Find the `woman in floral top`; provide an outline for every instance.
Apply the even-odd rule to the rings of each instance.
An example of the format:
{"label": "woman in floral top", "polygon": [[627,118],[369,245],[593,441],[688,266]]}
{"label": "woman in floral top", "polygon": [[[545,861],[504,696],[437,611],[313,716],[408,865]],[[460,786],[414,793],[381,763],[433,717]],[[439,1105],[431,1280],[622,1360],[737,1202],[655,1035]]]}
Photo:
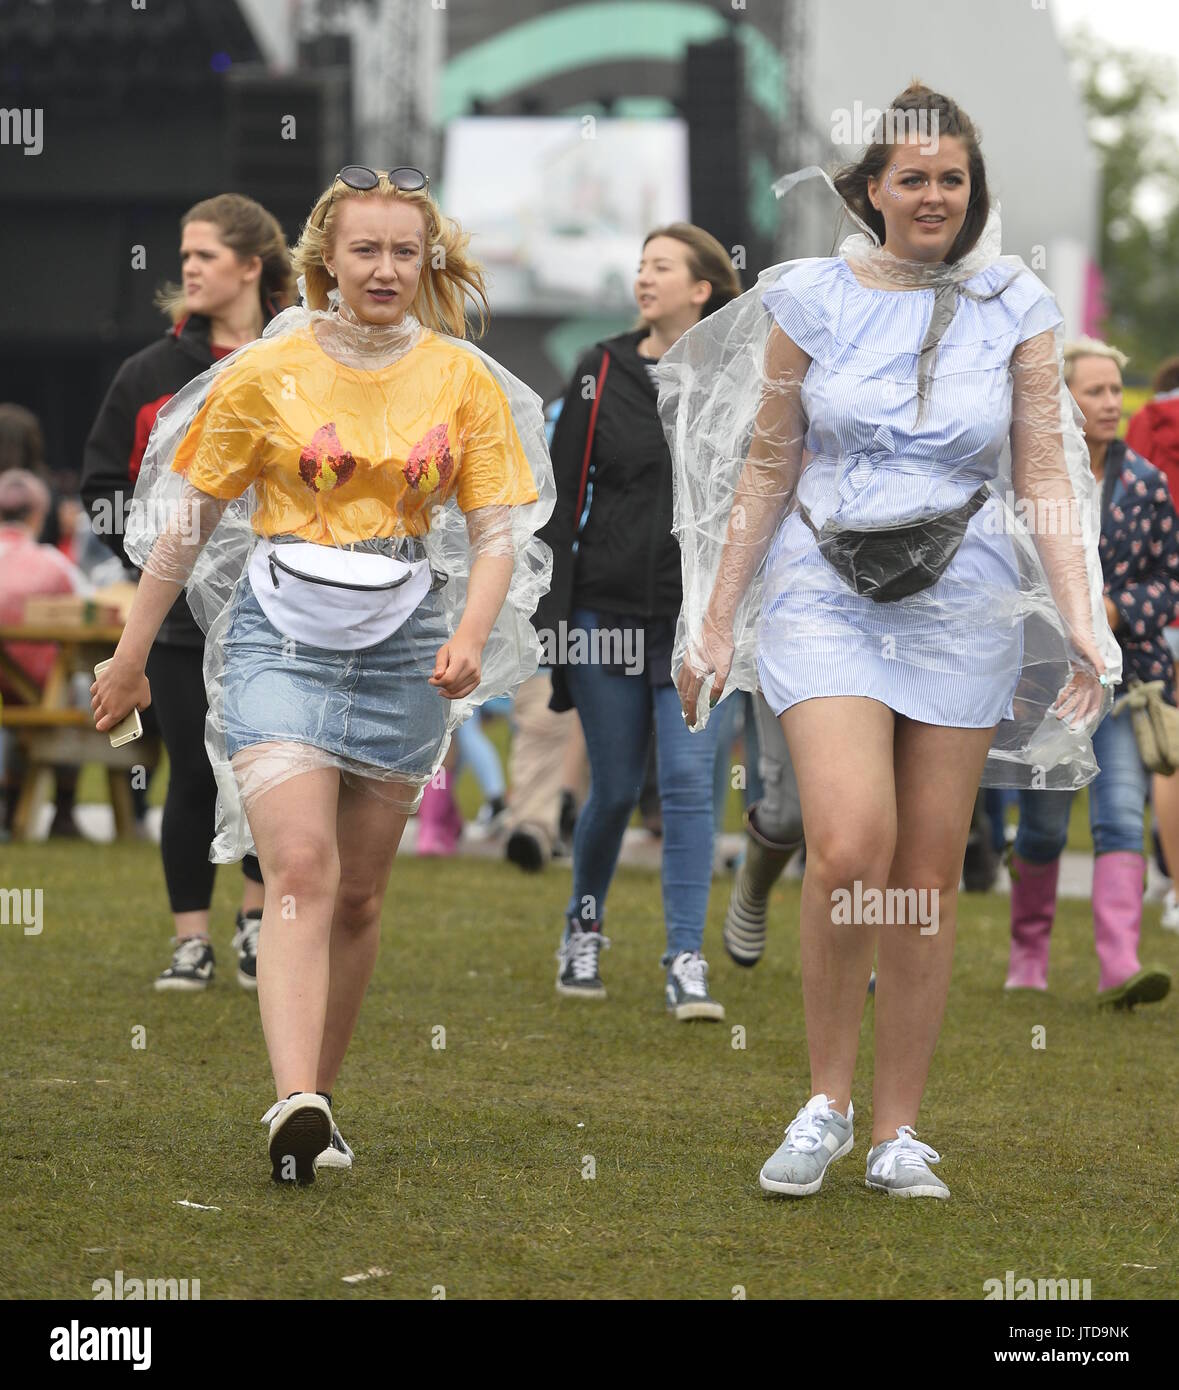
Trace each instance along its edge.
{"label": "woman in floral top", "polygon": [[[1124,682],[1163,681],[1163,696],[1173,704],[1174,665],[1162,632],[1179,615],[1179,527],[1164,474],[1115,437],[1121,417],[1123,353],[1094,339],[1082,339],[1065,347],[1065,379],[1084,417],[1092,470],[1102,492],[1102,522],[1099,549],[1104,579],[1107,616],[1123,653]],[[1170,976],[1160,968],[1142,968],[1137,955],[1146,866],[1143,854],[1143,814],[1152,779],[1139,753],[1129,715],[1107,716],[1092,737],[1100,772],[1089,788],[1090,821],[1095,854],[1092,896],[1096,950],[1100,968],[1098,1003],[1125,1008],[1162,999],[1170,989]],[[1040,790],[1020,792],[1020,822],[1011,862],[1011,951],[1006,989],[1045,990],[1060,857],[1066,844],[1072,792]]]}

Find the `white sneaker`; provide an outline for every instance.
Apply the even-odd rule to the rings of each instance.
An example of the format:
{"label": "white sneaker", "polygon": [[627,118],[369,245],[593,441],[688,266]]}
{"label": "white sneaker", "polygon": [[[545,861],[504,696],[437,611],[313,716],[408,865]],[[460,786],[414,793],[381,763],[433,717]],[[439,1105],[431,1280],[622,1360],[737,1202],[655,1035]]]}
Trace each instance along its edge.
{"label": "white sneaker", "polygon": [[1179,899],[1177,899],[1175,891],[1173,887],[1166,892],[1160,924],[1163,929],[1174,932],[1179,932]]}
{"label": "white sneaker", "polygon": [[916,1140],[913,1127],[907,1125],[897,1128],[897,1138],[882,1143],[869,1151],[867,1159],[866,1186],[901,1198],[930,1197],[944,1200],[951,1196],[948,1187],[929,1170],[928,1163],[940,1163],[940,1156],[929,1146]]}
{"label": "white sneaker", "polygon": [[268,1144],[273,1180],[279,1182],[293,1182],[302,1185],[314,1182],[318,1157],[332,1141],[332,1122],[330,1109],[323,1097],[315,1093],[296,1093],[286,1099],[275,1103],[262,1118],[263,1123],[270,1123]]}
{"label": "white sneaker", "polygon": [[326,1168],[349,1170],[353,1165],[354,1154],[333,1121],[331,1143],[317,1157],[317,1167],[321,1169]]}

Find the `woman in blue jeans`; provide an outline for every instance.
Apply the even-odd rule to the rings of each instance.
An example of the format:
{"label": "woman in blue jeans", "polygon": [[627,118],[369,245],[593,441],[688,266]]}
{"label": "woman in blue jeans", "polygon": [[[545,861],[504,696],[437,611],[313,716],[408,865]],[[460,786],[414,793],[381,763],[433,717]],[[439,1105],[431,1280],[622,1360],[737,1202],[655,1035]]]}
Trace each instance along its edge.
{"label": "woman in blue jeans", "polygon": [[723,1019],[724,1009],[709,993],[702,943],[711,877],[714,829],[713,782],[719,723],[704,734],[689,734],[671,676],[671,651],[682,597],[679,547],[672,532],[672,468],[658,413],[657,359],[695,323],[740,293],[740,283],[724,247],[702,229],[680,222],[651,232],[644,243],[635,288],[641,319],[638,328],[595,345],[579,362],[558,419],[551,447],[558,497],[552,519],[540,535],[553,547],[553,582],[534,619],[542,643],[553,658],[553,710],[577,706],[592,772],[590,793],[578,819],[573,843],[573,884],[562,927],[556,988],[566,998],[605,999],[599,967],[605,907],[625,831],[639,797],[654,722],[663,824],[662,891],[667,940],[664,996],[667,1008],[676,1018]]}
{"label": "woman in blue jeans", "polygon": [[[1115,438],[1121,416],[1123,353],[1093,339],[1083,339],[1065,346],[1065,379],[1084,416],[1091,466],[1102,491],[1102,521],[1099,550],[1104,576],[1107,617],[1122,650],[1125,681],[1161,681],[1164,698],[1173,704],[1174,666],[1162,633],[1179,611],[1179,526],[1163,474]],[[1138,953],[1146,863],[1143,854],[1143,816],[1152,778],[1140,755],[1128,710],[1107,715],[1091,738],[1100,773],[1089,786],[1090,821],[1095,857],[1092,896],[1096,953],[1099,961],[1098,1003],[1123,1008],[1162,999],[1170,989],[1170,976],[1160,968],[1142,968]],[[1011,861],[1011,948],[1006,990],[1045,990],[1060,859],[1066,844],[1072,791],[1024,790],[1019,793],[1019,824]]]}

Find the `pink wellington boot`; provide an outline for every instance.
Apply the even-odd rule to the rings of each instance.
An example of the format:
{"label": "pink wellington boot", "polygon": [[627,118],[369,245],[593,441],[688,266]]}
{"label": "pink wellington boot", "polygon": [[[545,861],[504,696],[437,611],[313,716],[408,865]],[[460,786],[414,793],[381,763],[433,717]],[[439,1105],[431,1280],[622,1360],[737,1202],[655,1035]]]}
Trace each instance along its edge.
{"label": "pink wellington boot", "polygon": [[1010,860],[1011,894],[1011,942],[1008,973],[1004,989],[1046,991],[1050,940],[1055,911],[1060,862],[1059,857],[1047,863],[1036,864],[1013,855]]}
{"label": "pink wellington boot", "polygon": [[1131,1009],[1135,1004],[1160,1001],[1170,991],[1170,974],[1159,968],[1141,968],[1138,952],[1145,876],[1145,859],[1140,853],[1117,851],[1096,856],[1092,895],[1096,951],[1100,968],[1098,1005]]}
{"label": "pink wellington boot", "polygon": [[462,816],[452,791],[450,773],[445,773],[445,786],[436,786],[433,780],[426,785],[418,813],[418,829],[416,851],[418,856],[450,857],[456,853],[463,825]]}

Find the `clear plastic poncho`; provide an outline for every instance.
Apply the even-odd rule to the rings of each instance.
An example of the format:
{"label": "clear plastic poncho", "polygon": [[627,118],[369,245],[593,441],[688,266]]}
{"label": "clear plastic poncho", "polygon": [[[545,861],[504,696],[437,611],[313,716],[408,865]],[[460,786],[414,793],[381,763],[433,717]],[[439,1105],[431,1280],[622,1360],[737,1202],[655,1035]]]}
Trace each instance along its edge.
{"label": "clear plastic poncho", "polygon": [[[1097,775],[1090,736],[1111,705],[1122,657],[1106,618],[1098,550],[1100,501],[1077,408],[1063,381],[1060,316],[1049,293],[1017,257],[1001,255],[997,207],[972,252],[955,264],[900,261],[882,249],[870,229],[847,238],[836,257],[793,260],[764,270],[756,286],[691,328],[661,359],[659,409],[673,461],[674,529],[682,548],[683,594],[672,671],[701,728],[707,721],[710,690],[731,658],[722,692],[762,689],[775,713],[813,695],[868,695],[917,720],[950,726],[997,727],[983,777],[986,786],[1077,788]],[[890,602],[871,598],[870,575],[856,573],[857,554],[896,568],[933,563],[936,582]],[[852,542],[840,572],[819,548]],[[827,174],[811,167],[775,184],[779,196],[803,179]]]}
{"label": "clear plastic poncho", "polygon": [[[126,531],[127,554],[146,573],[185,584],[189,605],[206,636],[204,671],[209,704],[205,742],[218,786],[217,832],[209,858],[229,863],[254,850],[246,811],[256,795],[306,771],[335,766],[349,782],[403,810],[413,810],[429,777],[440,767],[454,730],[484,700],[511,692],[538,668],[540,649],[530,617],[550,582],[552,553],[535,535],[551,514],[556,494],[539,397],[474,344],[426,329],[409,313],[396,327],[363,325],[334,303],[327,312],[292,306],[269,323],[262,337],[222,359],[185,386],[160,410],[145,452]],[[430,639],[413,645],[392,685],[367,691],[366,705],[335,709],[359,664],[354,662],[332,676],[332,652],[311,652],[296,642],[267,656],[263,626],[255,621],[257,650],[241,645],[243,605],[250,603],[249,563],[255,547],[276,536],[357,551],[383,549],[372,537],[415,536],[395,557],[430,565]],[[287,657],[319,664],[316,685],[284,687],[286,704],[297,705],[305,687],[326,710],[320,731],[261,741],[230,756],[226,712],[239,700],[226,650],[258,687]],[[510,588],[482,653],[481,683],[465,698],[449,701],[427,683],[438,648],[453,635],[464,610],[472,564],[482,555],[514,557]],[[344,731],[362,728],[380,743],[384,722],[397,731],[394,756],[354,756]],[[297,709],[261,714],[286,730]],[[343,651],[340,662],[368,660],[366,651]]]}

